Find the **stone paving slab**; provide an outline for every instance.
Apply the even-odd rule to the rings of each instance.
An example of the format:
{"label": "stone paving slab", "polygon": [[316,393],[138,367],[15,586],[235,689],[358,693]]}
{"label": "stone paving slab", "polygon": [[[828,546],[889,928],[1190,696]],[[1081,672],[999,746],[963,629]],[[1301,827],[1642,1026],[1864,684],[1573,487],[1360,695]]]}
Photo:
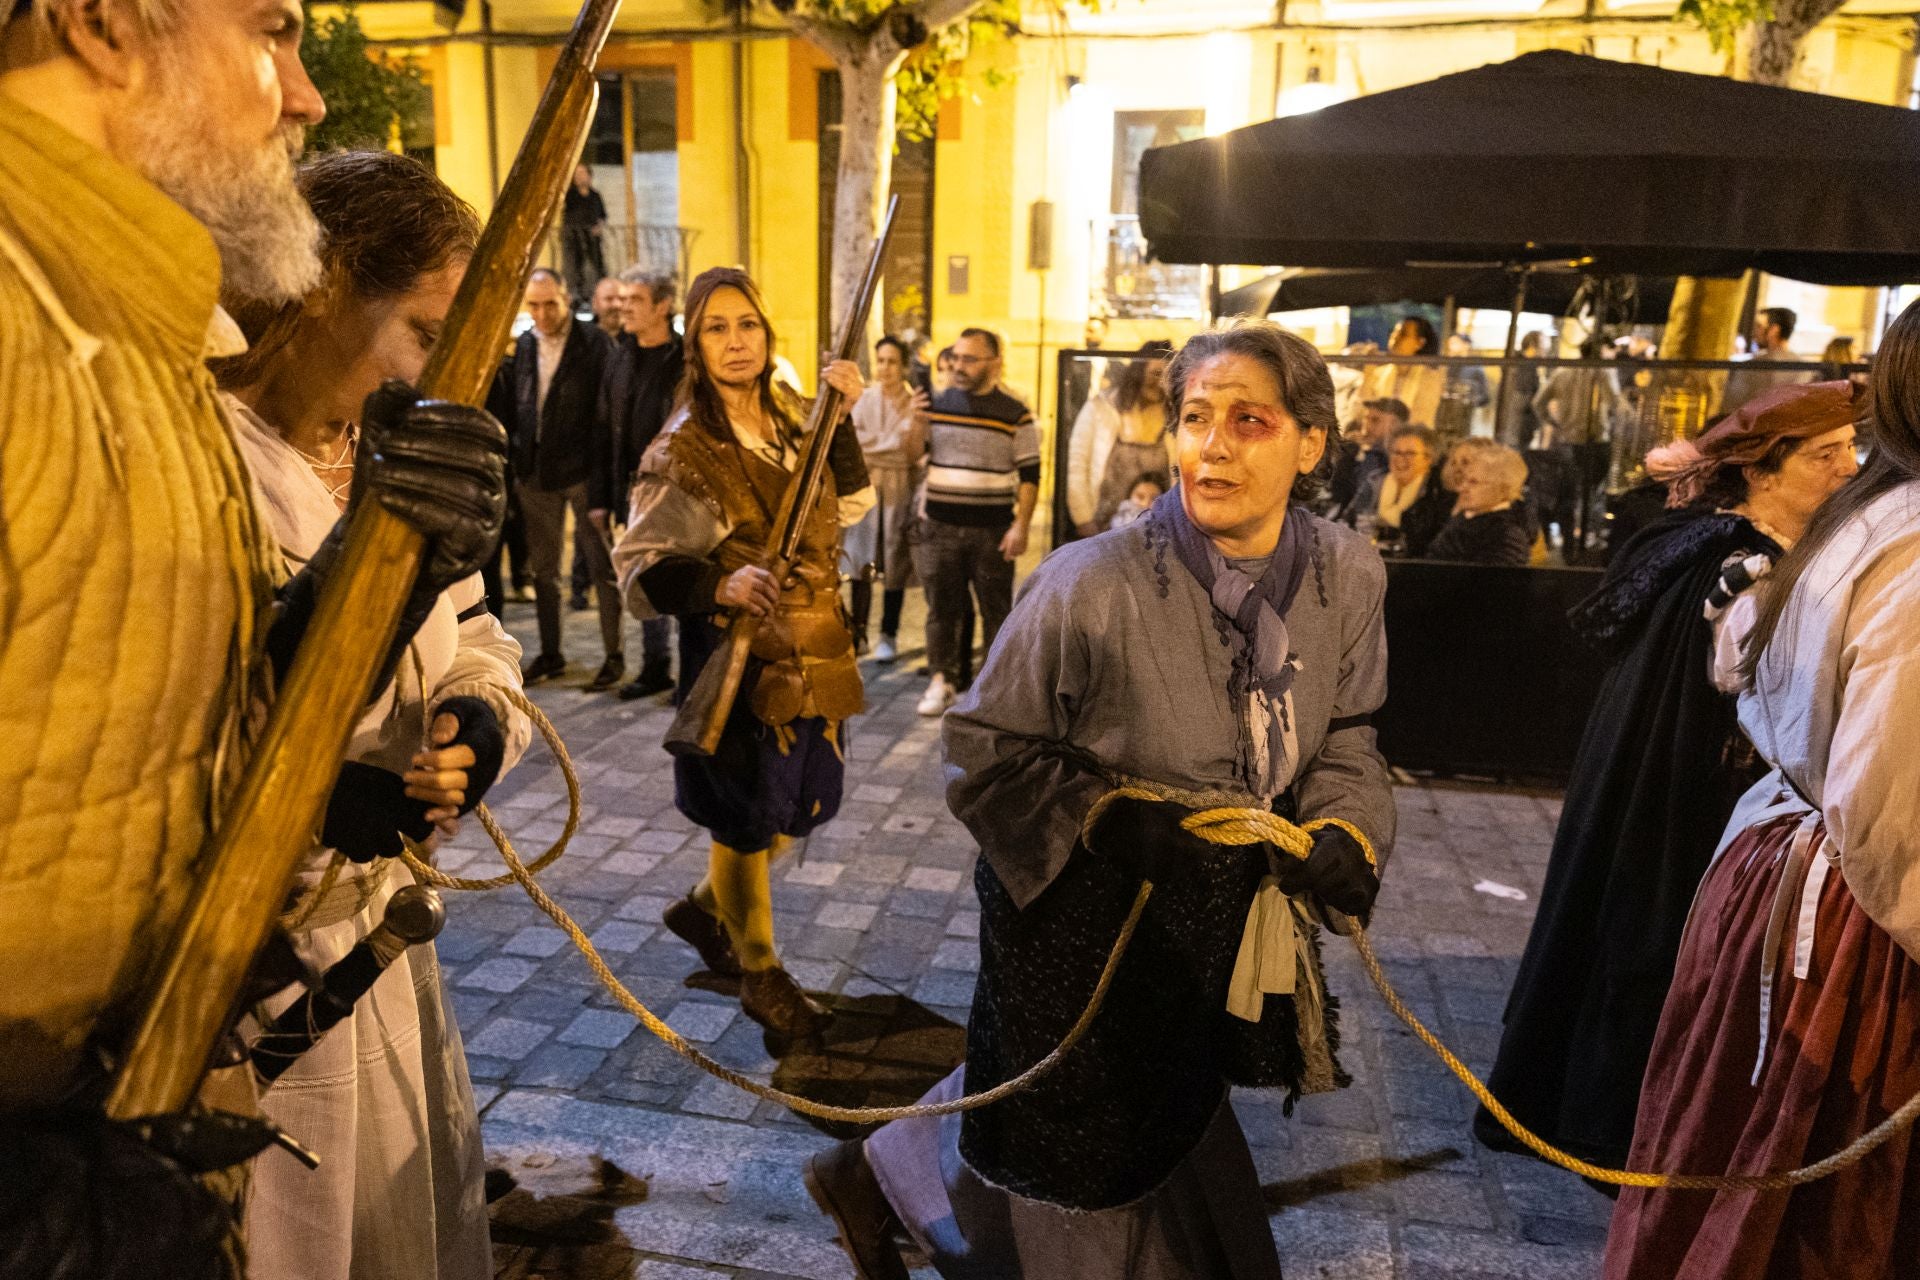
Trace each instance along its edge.
{"label": "stone paving slab", "polygon": [[[839,1012],[821,1047],[777,1057],[719,979],[695,976],[695,954],[659,925],[660,912],[704,873],[706,839],[673,809],[670,762],[659,744],[672,714],[664,699],[630,703],[580,690],[599,658],[590,613],[568,618],[571,671],[532,694],[565,736],[584,782],[581,834],[542,879],[639,999],[723,1063],[821,1101],[864,1106],[913,1100],[961,1058],[977,959],[978,912],[970,881],[975,847],[944,806],[936,723],[915,716],[921,655],[911,649],[890,669],[867,664],[869,708],[849,733],[846,800],[838,817],[775,871],[776,930],[790,970]],[[823,1127],[712,1080],[666,1049],[616,1006],[563,935],[516,889],[453,896],[439,952],[469,1051],[493,1174],[496,1259],[502,1280],[725,1277],[771,1280],[843,1280],[851,1271],[798,1181],[799,1163],[834,1139]],[[1303,1100],[1288,1119],[1275,1095],[1236,1090],[1288,1280],[1556,1280],[1595,1276],[1610,1203],[1571,1174],[1477,1147],[1468,1130],[1473,1100],[1380,1004],[1346,943],[1328,940],[1329,982],[1343,1003],[1343,1061],[1356,1080],[1348,1091]],[[1553,793],[1410,782],[1397,790],[1402,832],[1376,912],[1375,946],[1408,1004],[1478,1071],[1490,1065],[1502,1005],[1532,916],[1560,803]],[[568,816],[565,783],[538,745],[489,800],[524,857],[540,854]],[[499,858],[472,822],[441,856],[468,876],[497,874]],[[532,607],[511,605],[508,626],[530,639]],[[1483,881],[1521,891],[1522,901],[1475,889]],[[905,634],[918,635],[913,601]]]}

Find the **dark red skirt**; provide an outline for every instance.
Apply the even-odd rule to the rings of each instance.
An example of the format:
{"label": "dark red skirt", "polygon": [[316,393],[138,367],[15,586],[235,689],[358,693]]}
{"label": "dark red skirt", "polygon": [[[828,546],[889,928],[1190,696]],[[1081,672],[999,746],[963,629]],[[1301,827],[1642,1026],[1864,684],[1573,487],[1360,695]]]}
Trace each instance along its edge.
{"label": "dark red skirt", "polygon": [[[1920,1090],[1920,967],[1860,910],[1835,867],[1820,894],[1809,975],[1793,978],[1793,937],[1779,947],[1766,1062],[1753,1083],[1759,1045],[1761,960],[1766,932],[1798,820],[1786,817],[1740,834],[1702,883],[1657,1034],[1638,1111],[1630,1168],[1665,1172],[1756,1173],[1784,1171],[1825,1158],[1869,1130]],[[1788,1280],[1884,1280],[1920,1275],[1920,1149],[1911,1130],[1897,1134],[1863,1161],[1823,1180],[1787,1191],[1730,1193],[1627,1189],[1616,1206],[1605,1258],[1606,1280]]]}

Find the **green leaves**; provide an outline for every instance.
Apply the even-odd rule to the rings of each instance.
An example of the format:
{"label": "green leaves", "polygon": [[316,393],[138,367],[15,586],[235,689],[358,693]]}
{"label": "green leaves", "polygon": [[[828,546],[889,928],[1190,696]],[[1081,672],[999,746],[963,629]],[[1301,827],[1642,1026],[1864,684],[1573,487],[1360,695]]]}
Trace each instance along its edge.
{"label": "green leaves", "polygon": [[301,43],[301,58],[327,106],[326,119],[307,133],[307,150],[311,154],[340,149],[388,148],[399,134],[426,120],[431,106],[430,93],[413,59],[393,59],[370,47],[353,4],[348,2],[339,16],[316,20],[312,4],[304,4],[307,20]]}
{"label": "green leaves", "polygon": [[1774,0],[1681,0],[1676,15],[1680,20],[1694,23],[1705,31],[1715,52],[1725,53],[1733,49],[1742,30],[1751,24],[1772,21],[1775,15]]}
{"label": "green leaves", "polygon": [[[894,78],[897,95],[897,127],[900,138],[914,142],[933,136],[942,102],[958,95],[965,86],[959,69],[970,55],[984,50],[1018,32],[1020,15],[1019,0],[989,0],[963,18],[934,31],[926,44],[915,50]],[[1005,74],[990,67],[979,71],[981,81],[988,87],[998,87],[1008,81]]]}

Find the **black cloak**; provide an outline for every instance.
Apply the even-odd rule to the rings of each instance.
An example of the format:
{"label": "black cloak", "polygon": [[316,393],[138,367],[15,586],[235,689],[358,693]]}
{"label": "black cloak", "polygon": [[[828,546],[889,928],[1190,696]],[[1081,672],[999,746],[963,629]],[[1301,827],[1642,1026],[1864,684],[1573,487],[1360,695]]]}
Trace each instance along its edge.
{"label": "black cloak", "polygon": [[[1535,920],[1506,1009],[1504,1033],[1490,1083],[1495,1094],[1527,1127],[1578,1157],[1618,1168],[1627,1158],[1643,1076],[1690,906],[1735,802],[1760,771],[1736,721],[1734,701],[1711,684],[1712,631],[1702,609],[1728,558],[1782,551],[1742,516],[1693,510],[1673,513],[1645,527],[1616,555],[1599,590],[1569,613],[1574,631],[1611,663],[1576,757]],[[1523,1150],[1482,1108],[1474,1123],[1477,1137],[1500,1150]]]}

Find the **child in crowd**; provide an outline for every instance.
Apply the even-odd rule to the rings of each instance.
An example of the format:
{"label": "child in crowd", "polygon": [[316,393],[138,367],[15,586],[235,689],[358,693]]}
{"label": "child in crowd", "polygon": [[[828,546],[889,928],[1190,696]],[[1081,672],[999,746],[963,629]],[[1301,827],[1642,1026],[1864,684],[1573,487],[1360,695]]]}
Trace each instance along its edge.
{"label": "child in crowd", "polygon": [[1167,489],[1167,478],[1164,473],[1149,471],[1137,477],[1126,500],[1121,503],[1111,520],[1109,528],[1117,530],[1128,527],[1148,510]]}

